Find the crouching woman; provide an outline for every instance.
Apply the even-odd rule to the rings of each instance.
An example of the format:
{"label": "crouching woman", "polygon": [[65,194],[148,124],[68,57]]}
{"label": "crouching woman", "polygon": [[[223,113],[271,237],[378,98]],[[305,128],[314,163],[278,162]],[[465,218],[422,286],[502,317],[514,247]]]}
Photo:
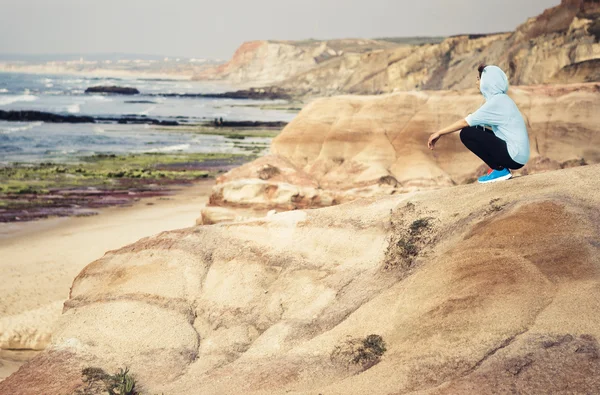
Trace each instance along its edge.
{"label": "crouching woman", "polygon": [[507,94],[509,86],[507,76],[499,67],[481,65],[478,69],[477,85],[486,102],[474,113],[470,114],[465,118],[431,135],[428,142],[428,147],[433,150],[440,137],[460,130],[460,138],[465,146],[489,166],[488,173],[477,180],[481,183],[486,183],[510,179],[512,175],[510,171],[522,168],[527,162],[530,156],[529,139],[525,122],[516,104]]}

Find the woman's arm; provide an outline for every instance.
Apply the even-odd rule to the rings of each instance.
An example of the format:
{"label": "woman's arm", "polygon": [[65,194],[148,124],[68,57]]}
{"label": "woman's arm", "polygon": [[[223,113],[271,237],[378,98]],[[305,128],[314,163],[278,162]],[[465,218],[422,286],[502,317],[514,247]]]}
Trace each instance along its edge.
{"label": "woman's arm", "polygon": [[469,126],[465,119],[462,119],[449,126],[431,135],[428,141],[428,145],[429,149],[434,149],[435,144],[440,137],[444,135],[452,133],[463,129]]}

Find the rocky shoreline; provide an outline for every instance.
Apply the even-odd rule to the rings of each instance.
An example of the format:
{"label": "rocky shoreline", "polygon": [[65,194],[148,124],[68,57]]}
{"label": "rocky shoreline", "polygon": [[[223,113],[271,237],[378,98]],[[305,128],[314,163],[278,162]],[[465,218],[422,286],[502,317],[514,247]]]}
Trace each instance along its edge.
{"label": "rocky shoreline", "polygon": [[129,87],[109,86],[93,86],[95,87],[90,87],[86,89],[85,93],[105,93],[112,94],[131,95],[135,95],[140,93],[138,89]]}
{"label": "rocky shoreline", "polygon": [[65,115],[46,112],[29,110],[17,111],[12,110],[8,111],[0,110],[0,120],[15,122],[32,122],[39,121],[51,123],[108,123],[131,124],[147,124],[169,126],[176,126],[180,123],[176,121],[160,120],[143,116],[107,117],[99,117],[72,115]]}
{"label": "rocky shoreline", "polygon": [[[234,99],[243,100],[247,99],[254,100],[291,100],[292,98],[290,91],[274,87],[267,88],[252,88],[245,90],[241,90],[219,93],[164,93],[148,94],[148,96],[172,97],[193,98]],[[139,90],[131,87],[109,86],[96,86],[85,89],[85,94],[96,93],[115,95],[136,95],[141,94]]]}
{"label": "rocky shoreline", "polygon": [[203,94],[187,93],[183,94],[175,93],[165,93],[153,94],[149,96],[196,98],[230,99],[247,100],[293,100],[294,96],[290,90],[281,89],[277,87],[269,87],[267,88],[251,88],[247,90],[242,90],[220,93],[209,93]]}
{"label": "rocky shoreline", "polygon": [[144,116],[130,115],[119,117],[98,117],[82,115],[67,115],[47,112],[28,110],[19,111],[9,110],[10,111],[0,110],[0,120],[14,122],[34,122],[39,121],[51,123],[107,123],[130,124],[145,124],[163,126],[179,126],[183,124],[187,126],[201,126],[237,128],[282,128],[286,126],[288,122],[278,121],[229,121],[221,119],[216,119],[212,121],[195,122],[191,119],[183,117],[178,117],[179,121],[151,118]]}

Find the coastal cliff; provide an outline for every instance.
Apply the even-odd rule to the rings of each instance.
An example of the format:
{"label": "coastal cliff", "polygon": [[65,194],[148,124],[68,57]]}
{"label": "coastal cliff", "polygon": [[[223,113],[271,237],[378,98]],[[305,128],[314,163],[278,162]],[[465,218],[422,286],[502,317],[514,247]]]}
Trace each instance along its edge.
{"label": "coastal cliff", "polygon": [[495,64],[507,71],[511,84],[518,85],[527,85],[547,83],[566,83],[599,81],[597,69],[578,67],[578,75],[569,72],[575,65],[600,59],[600,4],[593,0],[564,0],[560,5],[545,11],[542,15],[530,19],[511,33],[488,35],[466,35],[448,38],[441,43],[392,49],[337,59],[283,81],[278,86],[301,95],[329,95],[341,92],[346,93],[367,94],[426,89],[465,89],[473,86],[475,69],[479,63]]}
{"label": "coastal cliff", "polygon": [[398,91],[464,89],[473,87],[475,69],[479,63],[495,64],[507,71],[512,85],[530,85],[548,83],[567,83],[600,81],[595,63],[600,59],[600,4],[594,0],[563,0],[561,4],[546,11],[538,17],[531,18],[512,32],[484,35],[463,35],[447,38],[441,42],[423,42],[416,46],[400,42],[372,41],[358,42],[343,50],[335,47],[335,42],[316,42],[310,47],[304,42],[253,42],[242,45],[230,62],[223,66],[197,75],[197,78],[219,78],[241,83],[260,86],[270,84],[298,96],[319,96],[343,93],[364,94],[377,94]]}
{"label": "coastal cliff", "polygon": [[279,82],[311,69],[328,60],[338,58],[348,53],[353,54],[366,53],[378,50],[395,47],[396,45],[390,42],[364,39],[344,39],[324,41],[315,40],[297,41],[253,41],[244,43],[238,48],[229,62],[197,74],[194,78],[201,80],[227,80],[232,83],[241,84],[250,83],[257,86]]}

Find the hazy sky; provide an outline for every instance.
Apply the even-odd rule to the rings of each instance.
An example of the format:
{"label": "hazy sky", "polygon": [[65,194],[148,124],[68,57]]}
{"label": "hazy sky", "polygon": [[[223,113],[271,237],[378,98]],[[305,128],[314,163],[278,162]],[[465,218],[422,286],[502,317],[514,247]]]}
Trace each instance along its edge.
{"label": "hazy sky", "polygon": [[561,0],[305,0],[299,1],[271,0],[0,0],[0,53],[83,53],[116,52],[154,54],[228,59],[243,41],[263,39],[349,38],[369,38],[389,36],[451,35],[462,33],[482,33],[512,30],[528,18],[539,14],[545,9],[559,4]]}

